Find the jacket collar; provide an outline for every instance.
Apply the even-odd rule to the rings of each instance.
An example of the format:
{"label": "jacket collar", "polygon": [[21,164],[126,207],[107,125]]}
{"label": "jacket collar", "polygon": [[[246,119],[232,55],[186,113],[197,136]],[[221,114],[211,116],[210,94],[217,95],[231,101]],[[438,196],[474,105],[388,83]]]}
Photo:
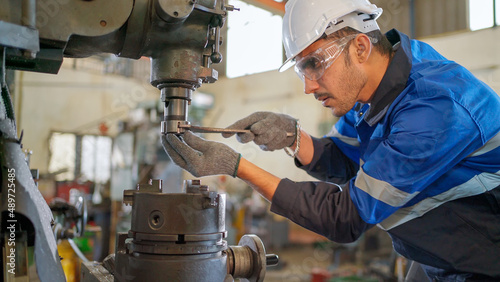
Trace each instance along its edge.
{"label": "jacket collar", "polygon": [[373,96],[369,109],[364,116],[364,119],[371,127],[377,123],[384,117],[392,103],[396,98],[406,87],[412,66],[411,57],[412,59],[410,40],[408,36],[394,29],[384,34],[393,46],[395,53],[380,83]]}

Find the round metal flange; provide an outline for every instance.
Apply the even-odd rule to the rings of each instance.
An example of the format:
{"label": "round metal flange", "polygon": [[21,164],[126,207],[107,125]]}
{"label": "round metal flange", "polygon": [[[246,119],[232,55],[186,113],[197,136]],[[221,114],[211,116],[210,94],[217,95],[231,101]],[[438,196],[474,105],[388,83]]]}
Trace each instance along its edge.
{"label": "round metal flange", "polygon": [[162,101],[166,101],[168,99],[176,98],[191,101],[193,89],[191,88],[194,86],[187,84],[188,85],[176,86],[172,86],[175,84],[162,84],[157,87],[162,90],[161,91],[161,97],[160,97]]}
{"label": "round metal flange", "polygon": [[191,1],[179,1],[159,0],[155,0],[155,6],[158,16],[162,18],[165,22],[173,23],[185,20],[191,13],[195,7]]}
{"label": "round metal flange", "polygon": [[180,125],[187,126],[185,125],[190,125],[190,121],[176,120],[168,120],[166,121],[162,121],[160,131],[161,129],[161,134],[166,134],[171,133],[178,134],[183,133],[188,130],[186,129],[178,126]]}
{"label": "round metal flange", "polygon": [[253,267],[253,271],[251,276],[247,278],[250,282],[259,281],[264,281],[266,270],[266,254],[264,245],[261,239],[257,236],[253,234],[248,234],[243,236],[240,240],[238,244],[240,246],[244,246],[248,247],[252,251]]}

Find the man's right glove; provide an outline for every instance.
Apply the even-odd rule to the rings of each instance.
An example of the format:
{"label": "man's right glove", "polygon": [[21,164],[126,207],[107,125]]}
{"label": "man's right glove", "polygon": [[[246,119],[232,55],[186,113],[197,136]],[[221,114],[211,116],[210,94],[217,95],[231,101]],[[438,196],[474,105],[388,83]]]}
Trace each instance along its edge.
{"label": "man's right glove", "polygon": [[[269,112],[256,112],[242,119],[227,127],[229,129],[249,129],[251,133],[237,133],[237,138],[239,142],[244,143],[254,141],[262,150],[271,151],[282,149],[286,147],[291,147],[294,143],[296,139],[297,129],[297,120],[294,118],[288,115]],[[231,137],[235,133],[222,133],[223,137],[227,138]],[[294,136],[287,136],[287,133],[294,133]]]}

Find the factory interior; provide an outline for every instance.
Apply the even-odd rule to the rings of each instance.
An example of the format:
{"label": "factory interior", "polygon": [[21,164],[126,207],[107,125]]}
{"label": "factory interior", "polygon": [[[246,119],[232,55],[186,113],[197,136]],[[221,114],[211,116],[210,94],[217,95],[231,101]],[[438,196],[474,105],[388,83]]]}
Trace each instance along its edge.
{"label": "factory interior", "polygon": [[[66,281],[114,281],[141,281],[173,281],[158,274],[175,267],[199,275],[184,281],[218,281],[216,266],[184,258],[163,265],[153,263],[137,275],[106,272],[110,264],[118,265],[127,259],[121,252],[128,252],[131,236],[136,236],[146,221],[171,220],[164,229],[167,234],[143,235],[142,239],[169,240],[176,234],[197,233],[193,235],[175,235],[175,239],[219,241],[221,237],[231,248],[232,258],[244,268],[250,259],[254,269],[233,281],[331,281],[404,281],[410,262],[394,251],[390,236],[380,228],[371,228],[354,243],[336,243],[270,211],[271,204],[242,180],[226,175],[195,177],[172,162],[160,143],[160,134],[168,128],[166,104],[174,95],[190,95],[189,110],[186,117],[191,125],[222,129],[254,112],[267,111],[293,116],[310,135],[320,137],[328,133],[338,120],[311,95],[304,95],[304,84],[292,68],[282,72],[277,71],[286,58],[282,43],[282,20],[287,0],[197,0],[193,10],[184,11],[188,29],[161,37],[160,28],[148,30],[148,46],[133,46],[140,38],[127,37],[124,44],[129,48],[118,55],[112,41],[119,36],[95,35],[91,26],[78,26],[79,21],[108,17],[98,23],[110,34],[121,27],[129,16],[133,5],[150,5],[167,10],[158,17],[169,18],[167,6],[191,1],[145,0],[125,1],[85,0],[0,0],[0,32],[8,32],[4,24],[21,12],[21,5],[36,5],[35,23],[41,37],[56,38],[49,51],[33,58],[33,50],[23,50],[9,62],[8,47],[5,77],[12,101],[13,116],[25,163],[34,180],[25,185],[26,171],[16,168],[17,189],[26,186],[25,203],[17,193],[17,209],[25,209],[34,230],[51,222],[51,231],[24,231],[15,236],[25,248],[18,255],[17,277],[10,277],[4,262],[3,281],[60,281],[56,273],[62,268]],[[377,21],[383,33],[395,28],[412,38],[426,42],[447,58],[464,66],[496,92],[500,93],[500,0],[372,0],[384,12]],[[282,149],[267,153],[253,143],[241,144],[235,136],[225,138],[219,133],[198,133],[202,138],[227,144],[246,159],[279,177],[299,181],[316,181],[304,171],[296,168],[294,161]],[[190,60],[197,52],[212,63],[197,68],[200,83],[183,92],[183,82],[160,81],[177,70],[162,67],[173,57]],[[197,42],[195,25],[209,26],[210,50],[190,48]],[[198,201],[200,196],[202,203],[210,206],[206,214],[188,209],[178,215],[173,209]],[[156,251],[149,245],[136,244],[133,250],[183,254],[179,244]],[[62,38],[73,31],[91,35],[77,38],[61,49]],[[42,261],[34,258],[44,250],[56,250],[61,260],[53,260],[50,253]],[[179,67],[174,75],[184,75],[193,65]],[[189,226],[181,226],[179,217],[192,216]],[[0,33],[0,46],[9,47],[7,35]],[[208,246],[201,244],[196,247],[220,251],[220,245]],[[2,144],[3,155],[15,152]],[[54,220],[43,217],[47,209]],[[205,9],[212,2],[223,5]],[[135,22],[128,29],[142,29]],[[205,20],[211,12],[219,17]],[[2,205],[8,204],[3,190]],[[142,212],[148,209],[156,210],[149,215]],[[46,240],[46,245],[35,247],[37,243]],[[254,256],[244,257],[250,248]],[[156,216],[155,212],[166,214],[166,218]],[[34,244],[29,233],[36,232]],[[200,13],[200,20],[189,20]],[[40,38],[40,43],[47,44],[48,39]],[[184,44],[191,49],[183,53]],[[224,23],[213,23],[215,18]],[[54,280],[45,280],[55,274]]]}

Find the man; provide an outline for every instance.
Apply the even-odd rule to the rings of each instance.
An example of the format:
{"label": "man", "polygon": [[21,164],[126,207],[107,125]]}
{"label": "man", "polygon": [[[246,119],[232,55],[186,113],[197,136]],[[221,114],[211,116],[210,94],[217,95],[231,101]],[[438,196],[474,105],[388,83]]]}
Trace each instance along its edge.
{"label": "man", "polygon": [[264,150],[286,149],[295,159],[296,165],[324,182],[294,182],[288,179],[280,179],[250,163],[239,154],[224,144],[204,140],[187,132],[182,137],[168,135],[161,139],[166,151],[176,163],[196,176],[223,174],[234,175],[247,182],[272,203],[271,210],[336,242],[352,242],[375,224],[389,233],[396,251],[409,259],[420,263],[429,278],[440,281],[500,280],[500,97],[460,65],[446,59],[425,43],[413,40],[393,29],[383,36],[375,20],[383,11],[365,0],[289,0],[284,18],[284,44],[288,59],[282,68],[295,64],[295,69],[304,82],[306,94],[311,94],[335,115],[341,117],[329,135],[323,138],[312,137],[299,127],[298,121],[287,115],[259,111],[233,124],[229,128],[250,129],[252,133],[238,134],[239,142],[256,142]]}

